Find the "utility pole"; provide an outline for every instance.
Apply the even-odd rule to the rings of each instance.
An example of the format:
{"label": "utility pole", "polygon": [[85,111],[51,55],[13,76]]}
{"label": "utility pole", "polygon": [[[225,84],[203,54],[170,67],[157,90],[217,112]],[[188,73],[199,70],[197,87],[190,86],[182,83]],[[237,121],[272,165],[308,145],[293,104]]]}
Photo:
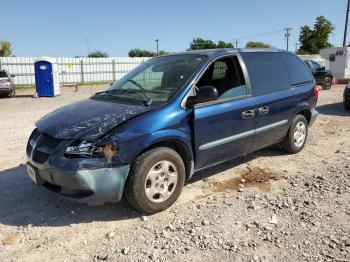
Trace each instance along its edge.
{"label": "utility pole", "polygon": [[88,56],[90,53],[90,49],[89,40],[87,36],[86,38],[86,42],[87,46]]}
{"label": "utility pole", "polygon": [[295,43],[295,52],[297,55],[298,49],[298,43]]}
{"label": "utility pole", "polygon": [[349,8],[350,0],[348,0],[346,12],[345,28],[344,31],[343,46],[344,47],[346,46],[347,30],[348,22]]}
{"label": "utility pole", "polygon": [[286,34],[285,35],[287,42],[287,50],[289,50],[289,41],[290,33],[289,32],[293,29],[289,27],[290,28],[284,28],[285,31],[286,29]]}
{"label": "utility pole", "polygon": [[157,39],[155,40],[156,44],[156,53],[158,57],[159,54],[159,39]]}
{"label": "utility pole", "polygon": [[[235,48],[238,48],[238,44],[239,42],[237,38],[235,41]],[[350,0],[349,0],[349,1],[350,1]]]}

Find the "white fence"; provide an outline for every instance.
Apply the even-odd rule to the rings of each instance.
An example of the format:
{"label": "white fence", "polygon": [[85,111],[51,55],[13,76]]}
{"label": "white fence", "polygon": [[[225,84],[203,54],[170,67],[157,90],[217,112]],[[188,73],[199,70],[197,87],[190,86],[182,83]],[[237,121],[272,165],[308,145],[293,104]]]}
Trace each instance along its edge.
{"label": "white fence", "polygon": [[[134,68],[149,58],[112,57],[106,58],[78,58],[56,57],[58,69],[59,79],[61,84],[80,83],[108,82],[112,82],[117,80]],[[15,74],[15,83],[19,85],[35,85],[34,61],[38,58],[34,57],[0,57],[0,69],[6,69],[11,74]]]}

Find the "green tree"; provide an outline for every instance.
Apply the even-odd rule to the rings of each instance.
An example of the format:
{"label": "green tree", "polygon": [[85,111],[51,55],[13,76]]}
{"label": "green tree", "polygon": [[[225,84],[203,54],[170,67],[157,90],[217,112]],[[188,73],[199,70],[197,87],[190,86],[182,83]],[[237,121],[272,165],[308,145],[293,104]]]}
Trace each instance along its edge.
{"label": "green tree", "polygon": [[159,56],[166,55],[170,53],[163,50],[160,50],[159,52]]}
{"label": "green tree", "polygon": [[200,38],[196,38],[191,41],[189,50],[209,49],[220,48],[231,48],[233,47],[232,43],[222,41],[218,41],[218,43],[215,43],[215,42],[211,40],[207,40]]}
{"label": "green tree", "polygon": [[222,41],[218,41],[218,45],[217,43],[216,48],[233,48],[233,44],[231,43],[226,42]]}
{"label": "green tree", "polygon": [[246,44],[246,48],[270,48],[272,47],[268,44],[262,42],[258,42],[250,41]]}
{"label": "green tree", "polygon": [[151,51],[139,49],[131,49],[128,54],[130,58],[131,57],[154,57],[155,55],[155,53]]}
{"label": "green tree", "polygon": [[88,57],[93,58],[105,58],[109,57],[108,53],[102,51],[96,50],[97,51],[90,52],[88,55]]}
{"label": "green tree", "polygon": [[11,43],[7,41],[0,41],[0,57],[7,57],[12,56],[12,52]]}
{"label": "green tree", "polygon": [[332,47],[332,46],[328,41],[329,35],[335,30],[335,26],[328,20],[323,16],[318,16],[314,25],[313,29],[306,25],[302,26],[300,29],[300,33],[299,37],[300,47],[297,54],[318,54],[321,49]]}
{"label": "green tree", "polygon": [[[156,52],[146,50],[138,49],[131,49],[128,53],[129,57],[153,57],[157,56]],[[169,53],[163,50],[160,50],[159,52],[159,56],[165,55]]]}

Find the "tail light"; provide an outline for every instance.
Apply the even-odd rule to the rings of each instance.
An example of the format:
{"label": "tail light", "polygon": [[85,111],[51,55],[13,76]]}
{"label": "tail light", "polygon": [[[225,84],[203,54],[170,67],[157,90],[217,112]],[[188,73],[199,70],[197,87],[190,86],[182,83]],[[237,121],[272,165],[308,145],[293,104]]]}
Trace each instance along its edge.
{"label": "tail light", "polygon": [[332,79],[332,85],[335,85],[336,84],[336,80],[334,76]]}
{"label": "tail light", "polygon": [[4,79],[0,79],[0,82],[6,83],[10,83],[11,82],[9,78],[2,78]]}
{"label": "tail light", "polygon": [[314,95],[316,98],[316,103],[318,101],[319,91],[318,87],[319,86],[315,85],[314,90]]}

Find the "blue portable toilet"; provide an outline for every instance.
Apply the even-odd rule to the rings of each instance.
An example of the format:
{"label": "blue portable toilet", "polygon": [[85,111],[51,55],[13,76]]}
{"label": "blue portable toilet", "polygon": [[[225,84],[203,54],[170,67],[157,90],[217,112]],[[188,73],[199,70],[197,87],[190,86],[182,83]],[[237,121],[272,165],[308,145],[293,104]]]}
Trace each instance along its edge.
{"label": "blue portable toilet", "polygon": [[36,60],[34,65],[35,67],[35,74],[36,92],[39,97],[52,97],[56,96],[60,94],[60,87],[58,75],[57,64],[55,59],[44,57]]}

